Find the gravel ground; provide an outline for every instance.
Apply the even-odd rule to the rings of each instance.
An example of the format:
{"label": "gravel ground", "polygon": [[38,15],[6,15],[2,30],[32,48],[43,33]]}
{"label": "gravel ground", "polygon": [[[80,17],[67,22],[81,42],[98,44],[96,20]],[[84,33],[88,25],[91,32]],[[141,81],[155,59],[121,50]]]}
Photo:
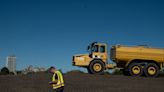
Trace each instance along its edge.
{"label": "gravel ground", "polygon": [[[109,74],[101,75],[94,75],[78,73],[77,72],[75,73],[70,73],[64,74],[65,84],[65,91],[63,92],[164,92],[164,76],[161,76],[157,78],[136,77],[135,77],[120,75],[107,75]],[[47,83],[50,81],[51,77],[51,75],[46,73],[40,73],[38,74],[34,74],[24,75],[14,76],[10,75],[6,76],[0,76],[0,92],[51,92],[51,86]]]}

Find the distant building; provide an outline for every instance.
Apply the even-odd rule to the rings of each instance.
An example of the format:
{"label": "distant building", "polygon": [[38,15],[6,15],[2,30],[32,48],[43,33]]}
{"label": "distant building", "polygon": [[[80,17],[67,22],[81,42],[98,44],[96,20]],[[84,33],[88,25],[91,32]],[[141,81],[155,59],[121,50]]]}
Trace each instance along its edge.
{"label": "distant building", "polygon": [[14,56],[7,56],[6,62],[6,66],[9,70],[11,72],[15,73],[16,71],[16,57]]}

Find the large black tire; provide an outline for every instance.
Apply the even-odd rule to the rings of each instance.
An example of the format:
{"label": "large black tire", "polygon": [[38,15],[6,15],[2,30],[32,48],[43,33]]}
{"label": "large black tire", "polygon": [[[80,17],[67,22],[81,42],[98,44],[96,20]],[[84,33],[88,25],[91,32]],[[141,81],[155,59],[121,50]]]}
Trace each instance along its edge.
{"label": "large black tire", "polygon": [[93,60],[90,64],[88,69],[89,73],[94,74],[103,74],[105,69],[105,67],[104,63],[100,60]]}
{"label": "large black tire", "polygon": [[138,77],[143,75],[143,70],[142,65],[136,62],[132,63],[131,63],[128,68],[129,74],[132,76]]}
{"label": "large black tire", "polygon": [[158,66],[154,63],[147,63],[149,64],[145,65],[144,70],[144,75],[147,77],[158,77],[160,73],[160,70]]}

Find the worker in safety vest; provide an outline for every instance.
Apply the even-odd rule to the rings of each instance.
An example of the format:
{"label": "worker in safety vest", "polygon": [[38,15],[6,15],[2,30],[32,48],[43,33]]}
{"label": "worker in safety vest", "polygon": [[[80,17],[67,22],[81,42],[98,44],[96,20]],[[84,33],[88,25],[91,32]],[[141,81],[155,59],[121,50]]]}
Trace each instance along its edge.
{"label": "worker in safety vest", "polygon": [[50,73],[52,73],[53,74],[52,79],[52,81],[48,83],[51,85],[52,85],[53,92],[63,92],[64,90],[64,81],[63,76],[61,72],[55,69],[55,67],[50,67]]}

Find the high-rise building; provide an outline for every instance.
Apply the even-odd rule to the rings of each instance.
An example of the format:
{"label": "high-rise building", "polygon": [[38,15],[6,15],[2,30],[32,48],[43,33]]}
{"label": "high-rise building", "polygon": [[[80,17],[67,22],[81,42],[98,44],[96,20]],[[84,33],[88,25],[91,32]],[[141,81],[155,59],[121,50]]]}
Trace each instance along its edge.
{"label": "high-rise building", "polygon": [[7,56],[6,62],[6,66],[9,70],[11,72],[15,73],[16,71],[16,58],[13,54],[12,56]]}

